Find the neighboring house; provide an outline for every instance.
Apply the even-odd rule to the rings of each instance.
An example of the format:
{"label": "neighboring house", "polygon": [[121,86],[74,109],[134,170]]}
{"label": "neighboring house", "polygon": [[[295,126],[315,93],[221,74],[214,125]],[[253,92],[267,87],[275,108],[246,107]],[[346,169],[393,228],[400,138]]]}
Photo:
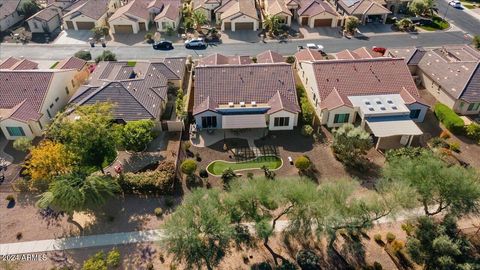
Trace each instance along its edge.
{"label": "neighboring house", "polygon": [[[73,83],[78,71],[74,69],[22,70],[12,70],[2,69],[0,72],[0,127],[3,133],[8,140],[14,140],[21,137],[27,137],[31,138],[42,135],[42,130],[47,127],[56,113],[64,107],[77,88]],[[9,65],[4,61],[0,66]],[[12,62],[11,57],[5,61]]]}
{"label": "neighboring house", "polygon": [[412,71],[418,78],[426,89],[440,102],[447,105],[459,114],[468,115],[475,115],[480,113],[480,53],[467,45],[449,45],[439,48],[430,50],[426,50],[422,48],[397,48],[389,49],[385,54],[395,57],[403,57]]}
{"label": "neighboring house", "polygon": [[200,65],[195,68],[194,97],[193,115],[198,129],[237,129],[266,128],[270,130],[292,130],[297,124],[300,108],[298,104],[293,71],[290,64],[282,63],[258,63],[232,64],[228,62],[224,64]]}
{"label": "neighboring house", "polygon": [[255,0],[224,0],[221,5],[215,11],[216,16],[217,20],[221,22],[221,30],[224,31],[251,30],[256,31],[259,29],[259,17],[258,12],[255,5]]}
{"label": "neighboring house", "polygon": [[164,1],[164,5],[162,10],[154,19],[158,31],[163,32],[167,31],[170,26],[174,30],[178,29],[180,23],[182,10],[182,6],[180,0],[170,0],[168,1]]}
{"label": "neighboring house", "polygon": [[257,62],[258,63],[285,63],[285,57],[278,53],[269,50],[266,51],[261,53],[256,56]]}
{"label": "neighboring house", "polygon": [[147,7],[151,2],[148,0],[132,0],[125,5],[117,9],[115,12],[108,20],[109,25],[112,33],[122,34],[126,34],[137,33],[140,31],[148,31],[150,22],[152,17]]}
{"label": "neighboring house", "polygon": [[26,20],[29,26],[30,31],[34,34],[54,34],[60,32],[61,28],[61,24],[62,10],[61,8],[53,4],[52,4],[36,13]]}
{"label": "neighboring house", "polygon": [[341,15],[348,16],[352,16],[356,17],[360,20],[361,24],[372,23],[381,23],[385,24],[388,15],[392,13],[390,10],[385,7],[387,3],[382,0],[336,0],[336,6],[337,10]]}
{"label": "neighboring house", "polygon": [[67,8],[69,7],[76,2],[82,0],[47,0],[45,6],[54,5],[62,9],[62,10]]}
{"label": "neighboring house", "polygon": [[223,65],[240,65],[251,64],[253,63],[250,57],[248,56],[227,56],[220,54],[216,53],[199,59],[198,62],[197,66],[202,66]]}
{"label": "neighboring house", "polygon": [[77,106],[94,104],[98,102],[111,102],[115,105],[113,115],[116,122],[123,123],[130,121],[145,119],[149,119],[159,122],[163,113],[168,97],[167,93],[169,85],[182,86],[184,77],[186,58],[167,58],[157,60],[137,62],[134,66],[128,62],[100,62],[91,76],[87,85],[82,86],[74,97],[70,101],[70,103]]}
{"label": "neighboring house", "polygon": [[38,63],[31,61],[27,59],[19,59],[14,57],[10,57],[1,62],[0,65],[0,70],[4,69],[7,70],[27,70],[38,69]]}
{"label": "neighboring house", "polygon": [[216,19],[215,10],[216,9],[222,4],[222,0],[193,0],[192,3],[193,7],[193,11],[200,11],[204,13],[209,21],[212,21]]}
{"label": "neighboring house", "polygon": [[428,107],[421,99],[407,66],[402,59],[384,57],[382,58],[347,60],[337,60],[307,61],[301,62],[302,69],[298,70],[299,76],[305,86],[306,92],[322,124],[331,127],[338,127],[346,123],[358,123],[374,135],[377,149],[388,149],[411,144],[414,137],[423,134],[414,122],[423,122]]}
{"label": "neighboring house", "polygon": [[302,67],[301,63],[306,61],[307,62],[312,62],[322,60],[324,59],[321,53],[317,50],[310,49],[306,48],[307,49],[302,49],[297,52],[294,56],[296,61],[295,62],[295,67],[298,71],[302,69]]}
{"label": "neighboring house", "polygon": [[21,21],[24,17],[24,16],[19,13],[20,5],[22,1],[23,0],[0,0],[0,32],[6,31],[8,29],[12,26]]}
{"label": "neighboring house", "polygon": [[379,57],[382,57],[382,54],[368,49],[366,47],[362,47],[351,51],[347,49],[339,52],[335,54],[335,58],[338,59],[348,60],[363,59],[371,59]]}
{"label": "neighboring house", "polygon": [[297,11],[297,18],[299,25],[305,26],[309,26],[310,28],[319,27],[335,27],[341,25],[341,20],[339,14],[335,10],[327,1],[321,0],[304,0],[300,2],[300,6]]}
{"label": "neighboring house", "polygon": [[68,7],[69,11],[63,16],[63,25],[64,29],[77,30],[90,30],[95,27],[106,25],[107,21],[106,21],[108,13],[113,13],[116,9],[120,7],[120,0],[80,0],[72,5],[73,6]]}
{"label": "neighboring house", "polygon": [[284,0],[265,0],[264,3],[264,8],[266,15],[271,16],[275,16],[279,19],[281,24],[285,24],[289,26],[291,25],[291,22],[293,14],[292,13],[285,3]]}

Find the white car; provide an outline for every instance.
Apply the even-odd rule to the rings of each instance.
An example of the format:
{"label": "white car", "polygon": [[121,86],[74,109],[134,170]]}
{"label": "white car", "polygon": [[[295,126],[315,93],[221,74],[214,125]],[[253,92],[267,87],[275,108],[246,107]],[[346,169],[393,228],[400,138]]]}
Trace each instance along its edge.
{"label": "white car", "polygon": [[454,7],[455,8],[461,8],[462,6],[460,1],[458,0],[453,0],[449,2],[449,5]]}
{"label": "white car", "polygon": [[308,43],[307,45],[306,43],[306,47],[309,49],[312,49],[322,51],[324,48],[325,47],[321,45],[317,45],[312,43]]}

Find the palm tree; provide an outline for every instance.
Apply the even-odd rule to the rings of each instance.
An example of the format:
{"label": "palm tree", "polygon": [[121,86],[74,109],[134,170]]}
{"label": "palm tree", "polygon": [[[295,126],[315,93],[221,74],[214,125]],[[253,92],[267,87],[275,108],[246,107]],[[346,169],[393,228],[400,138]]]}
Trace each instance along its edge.
{"label": "palm tree", "polygon": [[275,15],[271,16],[272,15],[267,15],[264,20],[263,24],[264,24],[265,29],[268,29],[269,33],[269,34],[273,35],[277,34],[280,27],[280,19],[279,17]]}
{"label": "palm tree", "polygon": [[208,21],[206,15],[202,11],[198,10],[197,10],[192,13],[192,19],[194,24],[197,31],[198,32],[202,31],[201,30],[201,26],[205,24]]}

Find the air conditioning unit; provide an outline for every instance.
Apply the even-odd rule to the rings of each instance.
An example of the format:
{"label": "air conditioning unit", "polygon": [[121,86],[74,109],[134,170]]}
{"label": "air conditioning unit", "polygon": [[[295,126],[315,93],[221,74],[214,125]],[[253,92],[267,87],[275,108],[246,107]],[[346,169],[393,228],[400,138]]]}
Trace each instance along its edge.
{"label": "air conditioning unit", "polygon": [[240,106],[243,107],[245,107],[245,102],[240,102]]}
{"label": "air conditioning unit", "polygon": [[230,107],[234,107],[234,103],[232,102],[228,102],[228,106]]}

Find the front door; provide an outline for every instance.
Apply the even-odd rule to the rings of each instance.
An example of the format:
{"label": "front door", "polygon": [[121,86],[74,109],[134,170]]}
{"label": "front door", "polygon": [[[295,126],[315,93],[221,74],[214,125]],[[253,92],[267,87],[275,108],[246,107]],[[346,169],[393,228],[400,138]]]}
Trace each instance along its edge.
{"label": "front door", "polygon": [[146,31],[146,27],[145,22],[139,22],[139,31]]}
{"label": "front door", "polygon": [[301,21],[301,25],[304,26],[308,25],[308,17],[302,17]]}

